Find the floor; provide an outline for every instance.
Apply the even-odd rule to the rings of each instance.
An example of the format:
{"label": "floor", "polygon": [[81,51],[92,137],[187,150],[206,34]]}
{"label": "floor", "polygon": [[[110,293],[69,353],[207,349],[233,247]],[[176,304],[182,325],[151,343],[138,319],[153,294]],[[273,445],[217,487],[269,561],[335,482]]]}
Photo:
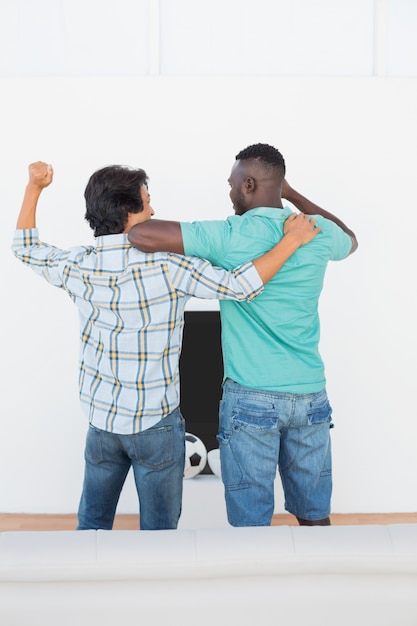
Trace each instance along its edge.
{"label": "floor", "polygon": [[[34,514],[7,514],[0,514],[0,532],[9,531],[27,531],[74,530],[77,522],[75,514],[50,514],[46,515]],[[375,513],[373,514],[332,514],[331,519],[332,525],[388,524],[417,523],[417,513]],[[115,520],[114,529],[121,530],[133,530],[138,529],[138,515],[118,515]],[[272,525],[297,525],[296,519],[288,514],[278,514],[273,516]]]}

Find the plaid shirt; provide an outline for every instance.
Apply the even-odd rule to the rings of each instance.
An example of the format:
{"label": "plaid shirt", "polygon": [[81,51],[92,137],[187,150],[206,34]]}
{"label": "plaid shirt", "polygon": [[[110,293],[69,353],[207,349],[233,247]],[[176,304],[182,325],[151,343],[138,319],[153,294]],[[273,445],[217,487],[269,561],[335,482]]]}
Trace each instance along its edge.
{"label": "plaid shirt", "polygon": [[246,263],[232,272],[213,267],[206,261],[198,258],[166,253],[145,254],[132,247],[125,234],[101,236],[96,239],[96,246],[81,246],[63,250],[41,242],[38,235],[38,229],[16,230],[12,248],[15,255],[50,283],[65,290],[78,307],[80,320],[80,357],[79,388],[81,404],[91,423],[99,429],[121,434],[137,433],[154,425],[179,406],[179,360],[182,338],[184,306],[190,297],[239,300],[252,299],[264,289],[253,263]]}

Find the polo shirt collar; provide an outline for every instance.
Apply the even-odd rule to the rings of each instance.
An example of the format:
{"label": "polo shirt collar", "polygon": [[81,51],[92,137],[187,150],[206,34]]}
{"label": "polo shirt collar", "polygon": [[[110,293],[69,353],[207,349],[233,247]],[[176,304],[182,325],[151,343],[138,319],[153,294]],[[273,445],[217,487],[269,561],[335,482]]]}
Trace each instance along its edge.
{"label": "polo shirt collar", "polygon": [[258,215],[264,216],[269,218],[282,220],[283,219],[287,219],[293,211],[288,207],[279,208],[267,207],[257,207],[246,212],[244,215],[249,217],[253,216]]}

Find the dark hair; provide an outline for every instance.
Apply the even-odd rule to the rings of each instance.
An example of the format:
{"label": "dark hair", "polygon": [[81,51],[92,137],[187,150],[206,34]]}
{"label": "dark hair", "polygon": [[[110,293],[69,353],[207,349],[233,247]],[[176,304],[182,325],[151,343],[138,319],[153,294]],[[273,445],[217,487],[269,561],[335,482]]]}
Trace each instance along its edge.
{"label": "dark hair", "polygon": [[143,209],[143,204],[141,196],[141,185],[147,185],[148,178],[146,172],[141,169],[134,169],[126,166],[112,165],[103,168],[93,173],[89,180],[84,193],[86,204],[85,218],[94,232],[95,237],[103,235],[123,233],[128,219],[128,213],[140,213]]}
{"label": "dark hair", "polygon": [[281,153],[273,146],[266,144],[259,143],[251,145],[239,152],[236,156],[236,160],[248,160],[252,159],[260,162],[268,168],[272,167],[280,170],[284,178],[285,174],[285,162]]}

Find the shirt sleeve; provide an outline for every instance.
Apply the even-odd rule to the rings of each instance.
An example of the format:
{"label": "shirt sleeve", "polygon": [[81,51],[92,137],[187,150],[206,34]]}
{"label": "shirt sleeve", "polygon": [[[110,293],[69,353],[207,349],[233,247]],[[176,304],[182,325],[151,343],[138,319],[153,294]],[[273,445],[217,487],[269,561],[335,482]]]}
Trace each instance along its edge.
{"label": "shirt sleeve", "polygon": [[263,291],[264,287],[261,279],[254,265],[250,261],[230,271],[215,267],[205,260],[194,257],[185,257],[181,255],[169,254],[168,258],[170,275],[174,289],[181,294],[206,299],[225,299],[242,301],[251,300]]}
{"label": "shirt sleeve", "polygon": [[[350,253],[352,245],[352,240],[350,236],[343,231],[340,227],[330,220],[326,219],[321,216],[315,216],[317,221],[317,226],[322,226],[324,235],[330,248],[330,260],[337,261],[345,259]],[[319,237],[322,236],[320,232]]]}
{"label": "shirt sleeve", "polygon": [[63,250],[40,241],[37,227],[30,229],[19,229],[15,231],[12,246],[12,251],[17,258],[32,269],[35,273],[43,277],[51,284],[58,287],[63,287],[65,268],[74,261],[78,254],[85,253],[87,247],[81,247],[77,249]]}
{"label": "shirt sleeve", "polygon": [[333,223],[334,236],[334,240],[332,260],[336,261],[344,259],[349,255],[352,247],[352,241],[351,237],[340,228],[340,227]]}
{"label": "shirt sleeve", "polygon": [[228,236],[230,227],[227,220],[218,221],[214,220],[213,221],[189,222],[181,222],[180,225],[182,234],[184,250],[186,255],[201,257],[210,261],[214,266],[220,266],[228,251]]}

